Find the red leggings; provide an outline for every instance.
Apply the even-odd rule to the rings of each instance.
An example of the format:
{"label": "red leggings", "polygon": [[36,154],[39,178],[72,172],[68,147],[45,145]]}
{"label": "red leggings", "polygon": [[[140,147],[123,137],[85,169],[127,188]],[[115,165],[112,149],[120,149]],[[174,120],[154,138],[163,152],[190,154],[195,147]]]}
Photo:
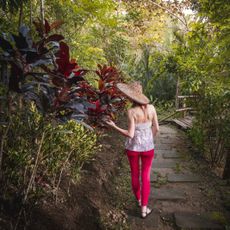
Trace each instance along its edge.
{"label": "red leggings", "polygon": [[[126,154],[127,154],[130,165],[131,171],[132,189],[135,196],[137,200],[141,200],[141,205],[143,206],[147,206],[150,192],[150,177],[151,167],[154,156],[154,149],[144,152],[139,152],[128,150],[126,150]],[[139,167],[139,160],[141,157],[141,166],[142,164],[141,171],[141,176],[142,186],[140,186],[139,173],[140,172]]]}

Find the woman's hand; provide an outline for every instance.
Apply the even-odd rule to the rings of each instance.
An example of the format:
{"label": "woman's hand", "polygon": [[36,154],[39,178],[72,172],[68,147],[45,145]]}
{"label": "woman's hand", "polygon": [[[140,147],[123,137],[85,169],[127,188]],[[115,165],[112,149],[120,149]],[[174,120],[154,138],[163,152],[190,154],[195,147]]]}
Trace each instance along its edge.
{"label": "woman's hand", "polygon": [[105,123],[110,126],[113,127],[115,127],[115,123],[111,120],[106,120]]}
{"label": "woman's hand", "polygon": [[123,129],[117,126],[111,119],[111,118],[108,117],[107,119],[104,119],[105,124],[109,125],[110,126],[118,131],[125,136],[133,138],[131,137],[133,137],[131,133],[130,135],[130,131]]}

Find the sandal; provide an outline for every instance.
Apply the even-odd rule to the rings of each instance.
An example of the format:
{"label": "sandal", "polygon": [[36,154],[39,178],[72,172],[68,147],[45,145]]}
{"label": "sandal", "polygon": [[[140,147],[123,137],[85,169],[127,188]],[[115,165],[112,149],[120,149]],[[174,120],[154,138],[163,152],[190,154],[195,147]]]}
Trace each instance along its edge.
{"label": "sandal", "polygon": [[141,213],[141,217],[144,219],[145,218],[150,214],[151,214],[153,210],[148,208],[147,206],[146,211],[142,211]]}

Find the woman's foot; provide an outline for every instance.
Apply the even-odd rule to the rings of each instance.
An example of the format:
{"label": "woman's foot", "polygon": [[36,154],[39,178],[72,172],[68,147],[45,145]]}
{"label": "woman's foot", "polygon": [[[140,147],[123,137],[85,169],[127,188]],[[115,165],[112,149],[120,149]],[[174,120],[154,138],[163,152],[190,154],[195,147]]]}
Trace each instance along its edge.
{"label": "woman's foot", "polygon": [[150,213],[151,215],[152,209],[148,208],[147,206],[143,206],[141,210],[141,216],[142,218],[146,218]]}

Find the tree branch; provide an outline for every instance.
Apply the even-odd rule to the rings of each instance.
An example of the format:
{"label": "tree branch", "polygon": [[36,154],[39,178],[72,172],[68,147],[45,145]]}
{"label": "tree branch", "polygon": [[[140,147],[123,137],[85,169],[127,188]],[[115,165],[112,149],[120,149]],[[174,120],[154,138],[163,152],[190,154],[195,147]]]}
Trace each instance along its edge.
{"label": "tree branch", "polygon": [[187,23],[187,22],[183,16],[184,20],[183,20],[177,15],[167,8],[162,6],[159,4],[153,1],[151,1],[152,3],[153,4],[158,7],[168,12],[168,14],[169,14],[175,18],[176,18],[185,26],[187,31],[189,30]]}

